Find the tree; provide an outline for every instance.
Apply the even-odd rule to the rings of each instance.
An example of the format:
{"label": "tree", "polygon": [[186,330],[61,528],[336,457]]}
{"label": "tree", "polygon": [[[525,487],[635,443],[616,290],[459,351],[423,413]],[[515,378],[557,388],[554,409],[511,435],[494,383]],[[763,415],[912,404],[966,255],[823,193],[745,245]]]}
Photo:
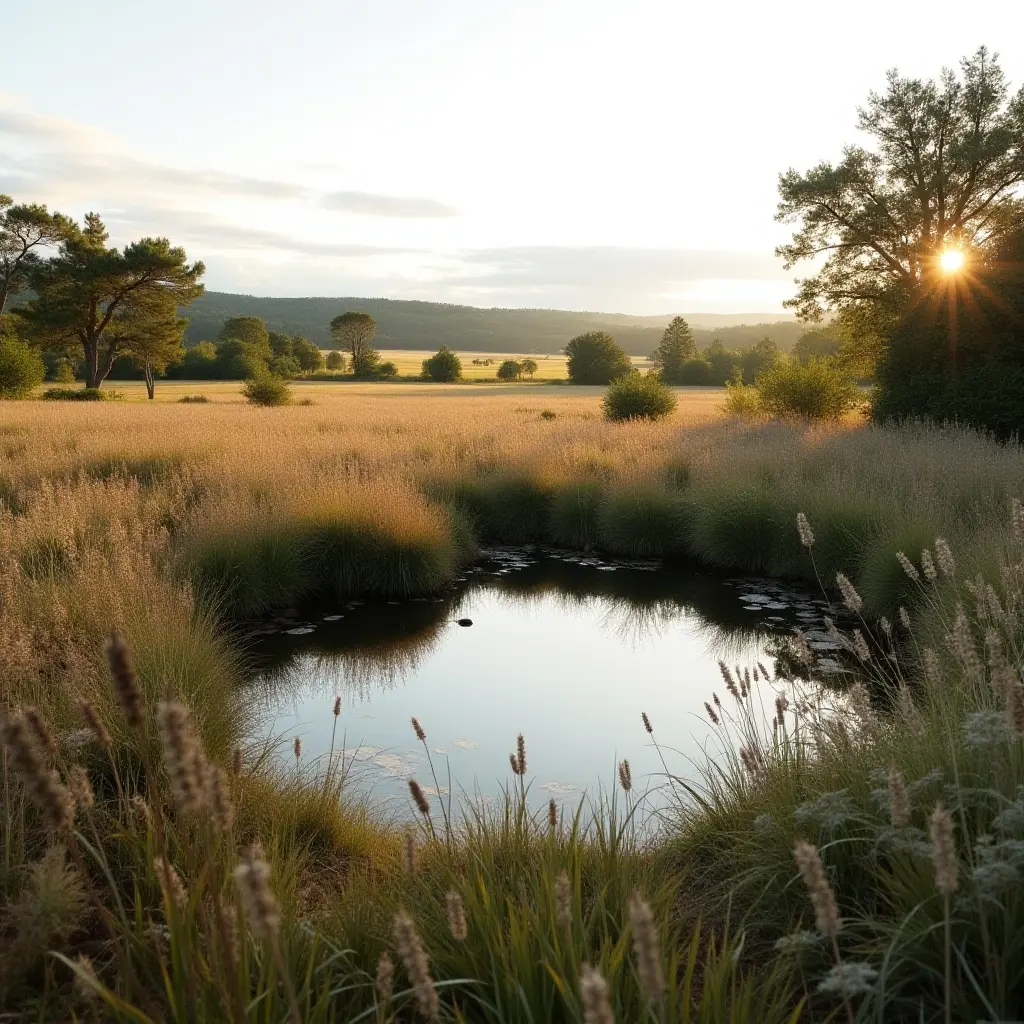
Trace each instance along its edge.
{"label": "tree", "polygon": [[49,213],[46,207],[34,204],[26,205],[14,205],[11,197],[0,193],[0,315],[3,315],[9,296],[27,287],[32,272],[40,263],[40,249],[60,243],[70,224],[69,219],[58,213]]}
{"label": "tree", "polygon": [[283,332],[271,331],[268,335],[268,340],[273,357],[288,357],[293,355],[292,342],[292,338]]}
{"label": "tree", "polygon": [[687,322],[680,316],[676,316],[670,323],[663,334],[657,350],[652,356],[653,363],[660,371],[662,380],[670,384],[681,384],[683,364],[697,357],[697,346]]}
{"label": "tree", "polygon": [[836,355],[840,348],[841,340],[839,336],[827,328],[807,331],[798,339],[793,348],[793,356],[802,363],[806,363],[812,358],[822,358]]}
{"label": "tree", "polygon": [[297,361],[302,372],[313,373],[324,368],[324,358],[319,348],[310,341],[298,334],[292,341],[292,355]]}
{"label": "tree", "polygon": [[218,370],[217,357],[217,351],[215,345],[209,341],[201,341],[185,350],[184,357],[180,365],[175,371],[175,375],[179,375],[184,378],[201,380],[215,378]]}
{"label": "tree", "polygon": [[376,321],[369,314],[352,311],[348,311],[332,319],[330,326],[331,336],[339,346],[350,354],[353,374],[357,377],[369,377],[374,375],[379,359],[379,354],[372,344],[376,330]]}
{"label": "tree", "polygon": [[131,354],[131,335],[111,326],[132,307],[141,308],[147,300],[161,294],[178,307],[186,305],[204,291],[199,280],[205,269],[201,261],[188,265],[184,249],[172,247],[166,238],[145,238],[129,244],[122,250],[107,247],[108,234],[98,214],[89,213],[83,229],[69,221],[56,257],[33,267],[28,281],[37,297],[18,311],[34,339],[47,347],[64,347],[75,342],[84,355],[87,388],[98,388],[108,375],[118,355]]}
{"label": "tree", "polygon": [[218,336],[218,341],[236,340],[251,347],[252,351],[264,360],[269,360],[274,355],[292,355],[291,346],[285,352],[275,352],[271,344],[270,336],[264,320],[255,316],[244,315],[231,318],[225,321]]}
{"label": "tree", "polygon": [[537,362],[531,358],[526,358],[520,362],[522,372],[531,377],[537,372],[538,366]]}
{"label": "tree", "polygon": [[19,399],[27,397],[45,379],[45,366],[37,351],[31,348],[14,333],[3,317],[0,317],[0,399]]}
{"label": "tree", "polygon": [[733,355],[725,346],[721,339],[717,338],[712,341],[706,353],[706,360],[709,366],[707,380],[708,384],[722,386],[730,379],[739,368]]}
{"label": "tree", "polygon": [[326,368],[330,371],[343,371],[345,362],[343,354],[336,350],[331,350],[326,357]]}
{"label": "tree", "polygon": [[616,343],[609,333],[601,331],[583,333],[572,339],[565,348],[565,353],[568,358],[568,374],[571,381],[575,384],[607,385],[614,379],[630,371],[631,365],[629,357]]}
{"label": "tree", "polygon": [[121,350],[129,353],[132,360],[143,372],[148,398],[153,401],[155,395],[155,377],[166,372],[169,366],[181,361],[184,355],[182,341],[189,320],[179,317],[174,297],[166,292],[138,292],[122,307],[111,323],[108,334],[111,339],[117,341]]}
{"label": "tree", "polygon": [[422,371],[424,376],[436,382],[450,382],[460,379],[462,375],[462,364],[457,354],[446,346],[442,346],[435,355],[423,360],[422,365]]}
{"label": "tree", "polygon": [[849,327],[861,316],[869,320],[860,328],[884,335],[906,306],[937,285],[940,255],[948,246],[964,250],[970,261],[981,258],[1021,220],[1024,203],[1017,191],[1024,180],[1024,87],[1012,97],[995,55],[982,48],[961,62],[962,76],[945,69],[939,81],[901,78],[896,70],[889,71],[885,94],[869,93],[867,106],[859,111],[858,127],[874,141],[874,147],[849,146],[836,166],[825,161],[804,174],[792,169],[780,175],[777,220],[798,225],[791,242],[776,249],[788,269],[805,260],[826,256],[819,272],[800,281],[797,295],[787,303],[804,319],[819,320],[826,309],[847,314]]}
{"label": "tree", "polygon": [[519,379],[522,373],[522,365],[516,360],[509,359],[502,362],[496,371],[496,375],[499,380],[508,381]]}
{"label": "tree", "polygon": [[739,360],[743,383],[752,384],[761,372],[776,362],[780,356],[777,344],[769,338],[765,337],[755,345],[742,351]]}

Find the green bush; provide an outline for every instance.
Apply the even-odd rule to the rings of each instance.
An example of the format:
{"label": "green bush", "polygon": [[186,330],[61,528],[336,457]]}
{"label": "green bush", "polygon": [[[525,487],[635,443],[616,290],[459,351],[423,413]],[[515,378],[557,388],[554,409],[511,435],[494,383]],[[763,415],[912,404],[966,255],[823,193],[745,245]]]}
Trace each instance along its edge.
{"label": "green bush", "polygon": [[726,386],[726,397],[723,407],[728,414],[747,418],[752,418],[762,414],[760,397],[757,387],[749,386],[737,381],[727,381]]}
{"label": "green bush", "polygon": [[611,382],[603,400],[603,407],[606,418],[615,421],[642,419],[657,420],[672,412],[677,405],[675,395],[654,372],[643,375],[635,370]]}
{"label": "green bush", "polygon": [[200,394],[198,395],[187,395],[183,396],[178,399],[178,404],[205,404],[209,402],[208,396]]}
{"label": "green bush", "polygon": [[248,380],[243,387],[242,392],[250,404],[269,407],[289,405],[292,399],[291,388],[286,380],[268,373],[263,373]]}
{"label": "green bush", "polygon": [[0,399],[21,399],[26,397],[39,385],[43,382],[45,375],[45,366],[38,353],[14,336],[8,335],[0,335]]}
{"label": "green bush", "polygon": [[330,371],[341,371],[344,369],[345,361],[343,353],[337,350],[332,350],[327,355],[325,363],[326,369]]}
{"label": "green bush", "polygon": [[565,353],[568,358],[567,368],[569,377],[573,384],[590,385],[607,385],[631,370],[630,358],[608,333],[601,331],[583,333],[572,339],[566,346]]}
{"label": "green bush", "polygon": [[680,369],[678,377],[678,384],[688,386],[709,386],[711,375],[711,366],[706,360],[697,358],[685,362]]}
{"label": "green bush", "polygon": [[812,420],[837,420],[857,405],[858,391],[856,385],[833,359],[812,359],[805,363],[792,359],[779,361],[762,372],[755,382],[763,411],[774,418],[801,417]]}
{"label": "green bush", "polygon": [[507,381],[519,379],[522,373],[522,366],[518,361],[510,359],[502,362],[497,371],[496,375],[499,380]]}
{"label": "green bush", "polygon": [[436,354],[423,360],[422,365],[423,376],[435,382],[450,382],[460,379],[462,375],[462,364],[457,354],[446,346],[442,346]]}
{"label": "green bush", "polygon": [[103,391],[98,388],[52,388],[45,391],[42,396],[43,400],[66,401],[117,401],[122,397],[118,392],[110,391]]}

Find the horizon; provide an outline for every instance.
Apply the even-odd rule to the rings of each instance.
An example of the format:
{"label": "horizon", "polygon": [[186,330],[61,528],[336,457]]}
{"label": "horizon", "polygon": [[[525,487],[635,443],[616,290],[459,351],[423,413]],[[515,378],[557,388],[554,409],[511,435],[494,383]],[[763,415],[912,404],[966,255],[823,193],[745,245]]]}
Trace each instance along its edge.
{"label": "horizon", "polygon": [[[115,245],[146,235],[163,235],[206,264],[209,290],[280,298],[359,295],[505,309],[550,309],[657,317],[668,307],[703,315],[778,316],[802,268],[786,272],[773,251],[791,232],[774,221],[778,172],[836,158],[856,137],[856,109],[891,69],[931,79],[988,39],[965,39],[952,2],[942,0],[923,26],[915,11],[869,0],[861,18],[841,26],[846,45],[838,51],[816,5],[800,0],[784,22],[755,4],[743,12],[745,31],[736,33],[736,9],[685,10],[662,0],[642,0],[627,15],[611,2],[529,0],[513,9],[443,0],[427,9],[409,0],[384,0],[375,6],[298,0],[285,11],[265,0],[182,1],[172,24],[126,0],[99,0],[85,8],[68,0],[47,0],[8,17],[5,65],[0,72],[0,189],[20,201],[43,202],[78,219],[91,209],[103,215]],[[1012,38],[997,48],[1009,81],[1024,81],[1024,45]],[[1017,8],[1007,0],[978,0],[975,24],[1000,25]],[[94,52],[79,45],[98,25],[104,27],[105,59],[115,73],[96,74]],[[154,108],[151,89],[131,87],[163,75],[174,103]],[[47,53],[47,73],[38,73],[38,54]]]}

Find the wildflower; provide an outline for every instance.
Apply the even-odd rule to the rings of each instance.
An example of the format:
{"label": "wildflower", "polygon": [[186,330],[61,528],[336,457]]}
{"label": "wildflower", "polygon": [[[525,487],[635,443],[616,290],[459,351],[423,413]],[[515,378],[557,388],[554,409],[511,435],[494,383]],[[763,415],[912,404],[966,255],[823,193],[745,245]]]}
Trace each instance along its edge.
{"label": "wildflower", "polygon": [[917,569],[903,551],[898,551],[895,556],[908,577],[915,582],[920,582],[920,575]]}
{"label": "wildflower", "polygon": [[856,614],[860,613],[863,607],[863,602],[860,596],[848,578],[843,573],[838,573],[836,577],[836,582],[842,595],[844,602],[850,611]]}
{"label": "wildflower", "polygon": [[106,648],[108,664],[116,695],[126,720],[131,728],[137,731],[141,729],[144,721],[145,711],[142,694],[137,678],[131,654],[119,634],[115,631],[111,635]]}
{"label": "wildflower", "polygon": [[937,581],[938,575],[930,549],[925,548],[922,552],[921,559],[922,570],[925,577],[929,582],[933,583]]}
{"label": "wildflower", "polygon": [[646,712],[642,712],[642,719],[645,730],[650,734],[654,733],[653,732],[653,728],[649,718]]}
{"label": "wildflower", "polygon": [[841,927],[841,921],[834,895],[828,881],[817,849],[811,844],[803,840],[798,840],[794,849],[794,854],[799,870],[809,894],[815,912],[818,931],[827,938],[834,939]]}
{"label": "wildflower", "polygon": [[10,762],[22,777],[29,795],[40,811],[48,828],[55,832],[68,832],[72,826],[74,810],[74,801],[70,792],[63,784],[55,771],[47,767],[39,750],[33,731],[22,714],[15,714],[5,718],[0,725],[0,738],[9,751]]}
{"label": "wildflower", "polygon": [[431,1021],[438,1021],[440,1012],[439,1001],[429,970],[429,962],[414,923],[405,911],[400,911],[394,918],[394,935],[397,948],[402,959],[417,999],[421,1013]]}
{"label": "wildflower", "polygon": [[935,870],[936,888],[947,898],[957,887],[957,858],[953,834],[953,820],[948,810],[938,803],[930,818],[930,834],[932,842],[932,858]]}
{"label": "wildflower", "polygon": [[454,889],[448,892],[446,899],[446,905],[450,932],[455,941],[464,941],[468,934],[468,928],[462,896]]}
{"label": "wildflower", "polygon": [[889,768],[888,775],[888,788],[890,800],[890,819],[893,826],[897,828],[904,828],[909,822],[909,807],[903,774],[894,765]]}
{"label": "wildflower", "polygon": [[161,702],[157,709],[157,723],[162,742],[164,763],[171,783],[172,795],[180,810],[187,812],[198,812],[204,809],[206,769],[205,760],[190,720],[188,709],[177,702]]}
{"label": "wildflower", "polygon": [[259,851],[253,851],[236,868],[234,873],[250,928],[254,935],[263,939],[272,940],[276,937],[280,924],[280,915],[277,903],[269,884],[270,868]]}
{"label": "wildflower", "polygon": [[394,965],[386,951],[381,953],[377,966],[375,984],[378,1000],[382,1006],[387,1006],[391,1000],[393,988]]}
{"label": "wildflower", "polygon": [[554,889],[556,919],[560,927],[567,931],[571,930],[573,920],[571,886],[567,873],[563,870],[556,879]]}
{"label": "wildflower", "polygon": [[798,533],[801,545],[808,549],[812,547],[815,541],[815,538],[806,516],[803,512],[798,512],[796,517]]}
{"label": "wildflower", "polygon": [[70,771],[68,780],[71,792],[79,809],[86,811],[92,808],[94,804],[94,795],[86,769],[76,764]]}
{"label": "wildflower", "polygon": [[935,556],[942,574],[948,579],[954,578],[955,573],[955,563],[950,546],[946,540],[942,538],[936,538],[935,543]]}
{"label": "wildflower", "polygon": [[628,910],[633,936],[633,949],[642,988],[645,996],[650,1003],[661,1004],[665,993],[665,983],[659,937],[651,909],[638,892],[634,892],[629,899]]}
{"label": "wildflower", "polygon": [[609,994],[608,985],[599,972],[588,964],[584,964],[582,968],[581,983],[581,997],[584,1013],[584,1024],[615,1024],[609,1000]]}
{"label": "wildflower", "polygon": [[426,740],[425,732],[420,723],[416,717],[411,717],[411,723],[417,739],[422,742]]}
{"label": "wildflower", "polygon": [[94,735],[97,743],[107,751],[112,747],[112,739],[106,726],[94,705],[87,701],[81,700],[77,705],[81,717],[86,726]]}
{"label": "wildflower", "polygon": [[429,803],[418,782],[414,779],[410,779],[408,782],[409,789],[417,808],[425,817],[429,817],[430,813]]}
{"label": "wildflower", "polygon": [[618,767],[618,773],[620,784],[624,792],[629,793],[632,788],[631,770],[628,760],[623,760]]}
{"label": "wildflower", "polygon": [[402,853],[402,857],[403,867],[406,874],[411,877],[416,874],[416,842],[414,832],[410,827],[404,830]]}
{"label": "wildflower", "polygon": [[845,961],[832,967],[826,974],[817,987],[819,994],[836,995],[846,998],[869,993],[873,990],[878,971],[866,963]]}
{"label": "wildflower", "polygon": [[719,719],[713,707],[707,702],[703,703],[709,718],[714,725],[719,725]]}

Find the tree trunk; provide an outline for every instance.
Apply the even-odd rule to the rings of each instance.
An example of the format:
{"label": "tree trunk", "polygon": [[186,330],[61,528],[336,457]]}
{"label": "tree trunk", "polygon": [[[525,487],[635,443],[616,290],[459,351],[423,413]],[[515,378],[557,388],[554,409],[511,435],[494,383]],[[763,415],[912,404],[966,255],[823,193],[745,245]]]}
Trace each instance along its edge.
{"label": "tree trunk", "polygon": [[147,358],[144,368],[144,373],[148,399],[153,400],[155,396],[155,382],[153,368],[150,361]]}
{"label": "tree trunk", "polygon": [[86,387],[90,389],[99,388],[102,381],[100,373],[98,343],[88,339],[82,342],[85,358]]}

